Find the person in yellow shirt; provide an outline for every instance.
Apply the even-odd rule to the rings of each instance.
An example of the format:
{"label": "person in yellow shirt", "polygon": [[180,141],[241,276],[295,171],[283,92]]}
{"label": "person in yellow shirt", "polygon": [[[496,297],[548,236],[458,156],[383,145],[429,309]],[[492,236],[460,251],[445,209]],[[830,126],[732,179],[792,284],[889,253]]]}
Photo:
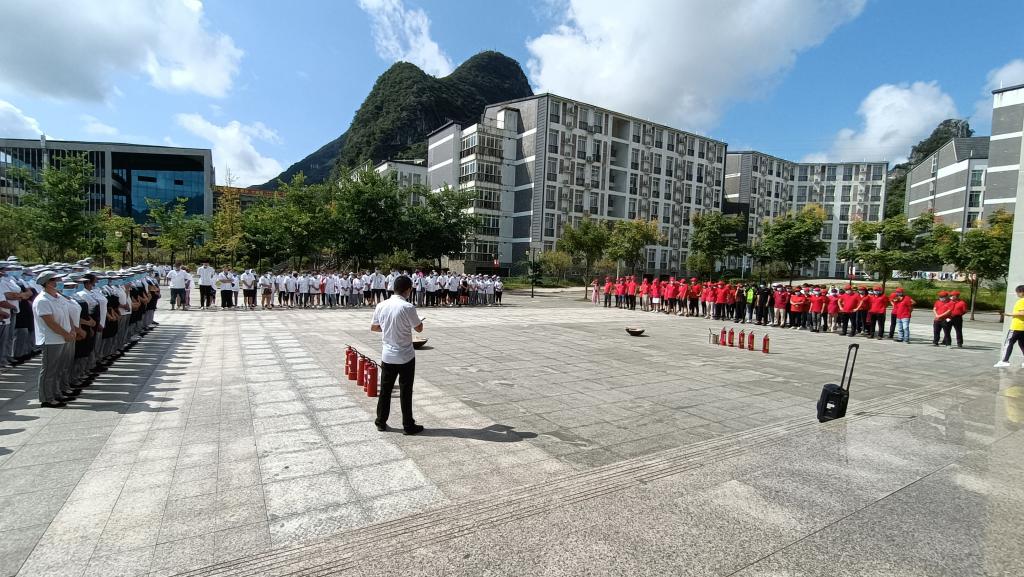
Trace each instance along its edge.
{"label": "person in yellow shirt", "polygon": [[1013,312],[1006,312],[1005,315],[1012,318],[1010,329],[1011,331],[1007,338],[1004,348],[1003,356],[1002,360],[993,366],[997,368],[1001,368],[1010,366],[1008,361],[1013,349],[1014,344],[1017,344],[1024,354],[1024,285],[1018,285],[1015,290],[1018,299],[1013,308]]}

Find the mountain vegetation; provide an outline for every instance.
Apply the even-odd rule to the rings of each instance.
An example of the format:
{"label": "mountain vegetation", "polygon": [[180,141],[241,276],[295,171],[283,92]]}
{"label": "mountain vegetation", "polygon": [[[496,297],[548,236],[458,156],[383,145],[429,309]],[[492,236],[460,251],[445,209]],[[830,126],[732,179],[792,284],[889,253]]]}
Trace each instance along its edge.
{"label": "mountain vegetation", "polygon": [[288,182],[301,171],[309,184],[323,182],[335,168],[355,169],[367,160],[374,163],[390,158],[425,158],[427,134],[449,121],[465,124],[476,123],[487,104],[529,96],[533,94],[528,81],[517,61],[498,52],[486,51],[471,57],[445,78],[437,78],[429,75],[413,64],[402,62],[394,64],[376,80],[373,88],[356,113],[347,131],[289,168],[276,178],[264,184],[259,188],[276,188],[279,179]]}

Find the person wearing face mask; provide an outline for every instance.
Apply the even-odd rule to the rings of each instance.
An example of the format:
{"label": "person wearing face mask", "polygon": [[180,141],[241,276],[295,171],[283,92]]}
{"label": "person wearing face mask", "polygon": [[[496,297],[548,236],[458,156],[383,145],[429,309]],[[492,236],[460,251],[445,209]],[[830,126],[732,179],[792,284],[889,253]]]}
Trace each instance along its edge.
{"label": "person wearing face mask", "polygon": [[95,369],[101,357],[100,356],[103,340],[103,332],[106,326],[107,312],[107,303],[106,299],[98,285],[100,281],[97,274],[91,272],[83,276],[83,285],[85,289],[89,293],[90,301],[95,306],[94,317],[96,324],[94,329],[93,348],[88,364],[90,369],[95,373]]}
{"label": "person wearing face mask", "polygon": [[941,290],[938,294],[938,300],[934,303],[933,310],[934,314],[933,323],[933,346],[939,346],[940,342],[940,332],[942,335],[942,345],[947,346],[951,346],[951,337],[950,332],[951,324],[951,320],[954,304],[949,301],[949,293]]}
{"label": "person wearing face mask", "polygon": [[77,289],[77,282],[67,280],[60,285],[61,303],[65,310],[65,314],[69,317],[74,337],[71,341],[65,343],[61,353],[61,384],[60,389],[62,397],[68,400],[74,400],[80,392],[79,377],[75,370],[77,343],[86,337],[86,333],[83,327],[83,321],[89,321],[87,317],[83,319],[81,303],[77,302],[73,297]]}
{"label": "person wearing face mask", "polygon": [[955,335],[957,347],[963,349],[963,320],[964,316],[967,312],[967,303],[960,298],[960,292],[955,290],[950,292],[950,301],[952,304],[952,309],[950,319],[950,327]]}
{"label": "person wearing face mask", "polygon": [[19,285],[13,276],[20,273],[21,267],[16,262],[0,261],[0,305],[4,310],[5,314],[0,319],[0,357],[0,370],[11,364],[14,348],[16,329],[16,319],[20,309],[20,303],[31,296],[31,292]]}
{"label": "person wearing face mask", "polygon": [[197,270],[199,278],[200,304],[200,309],[208,309],[213,307],[215,303],[215,292],[214,285],[217,275],[216,270],[205,260]]}
{"label": "person wearing face mask", "polygon": [[81,272],[69,277],[72,282],[65,286],[65,294],[79,310],[79,328],[85,334],[75,342],[73,365],[71,375],[72,386],[80,389],[89,385],[91,381],[89,374],[90,367],[89,362],[95,341],[95,328],[98,324],[96,317],[98,313],[98,303],[93,303],[91,292],[86,289],[83,282],[85,277]]}
{"label": "person wearing face mask", "polygon": [[875,338],[882,341],[885,328],[886,313],[890,303],[883,291],[881,286],[875,285],[869,297],[868,320],[868,325],[867,332],[868,338]]}
{"label": "person wearing face mask", "polygon": [[42,358],[37,380],[39,400],[42,407],[55,408],[64,407],[69,399],[65,399],[61,393],[62,362],[66,345],[74,343],[76,336],[58,284],[62,277],[52,270],[45,270],[39,274],[36,281],[44,290],[33,300],[32,307],[36,325],[40,328],[36,333],[36,343],[42,347]]}
{"label": "person wearing face mask", "polygon": [[31,303],[40,291],[33,289],[31,285],[24,277],[24,268],[19,264],[16,257],[12,256],[7,260],[15,265],[7,271],[7,274],[21,290],[23,298],[19,300],[17,313],[13,313],[11,317],[12,321],[11,326],[14,333],[11,356],[11,364],[15,366],[22,364],[32,357],[35,345],[33,314],[31,308]]}
{"label": "person wearing face mask", "polygon": [[175,310],[176,306],[180,310],[187,310],[186,298],[186,280],[190,275],[182,269],[181,263],[179,262],[174,265],[174,269],[167,273],[167,281],[170,287],[171,293],[171,310]]}
{"label": "person wearing face mask", "polygon": [[381,387],[374,424],[378,431],[386,431],[390,409],[392,393],[396,379],[399,383],[401,411],[405,435],[414,435],[423,431],[423,427],[414,421],[412,406],[412,398],[415,369],[415,352],[412,340],[412,331],[423,332],[423,322],[419,317],[415,306],[408,300],[412,293],[412,284],[410,278],[402,276],[396,279],[394,286],[395,295],[376,306],[370,328],[372,332],[382,333],[381,375]]}
{"label": "person wearing face mask", "polygon": [[240,278],[241,289],[242,289],[245,306],[251,310],[256,309],[256,294],[257,290],[256,281],[256,275],[254,274],[252,269],[246,269]]}

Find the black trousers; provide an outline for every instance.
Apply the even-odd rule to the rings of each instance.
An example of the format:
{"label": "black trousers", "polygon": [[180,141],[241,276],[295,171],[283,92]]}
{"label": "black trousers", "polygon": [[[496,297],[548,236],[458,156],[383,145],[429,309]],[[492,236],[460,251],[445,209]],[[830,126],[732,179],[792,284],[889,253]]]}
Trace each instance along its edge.
{"label": "black trousers", "polygon": [[859,310],[855,313],[854,322],[854,333],[856,334],[867,331],[867,317],[868,313],[864,310]]}
{"label": "black trousers", "polygon": [[952,319],[951,326],[952,330],[955,334],[956,343],[958,347],[962,347],[963,343],[963,316],[953,316]]}
{"label": "black trousers", "polygon": [[947,323],[945,320],[933,321],[933,344],[938,346],[939,342],[940,333],[942,333],[942,345],[951,345],[951,334],[950,336],[951,323]]}
{"label": "black trousers", "polygon": [[403,421],[403,428],[407,430],[415,424],[412,409],[412,398],[415,367],[415,358],[404,364],[381,363],[381,389],[379,393],[375,423],[378,427],[386,425],[390,412],[393,388],[397,377],[400,391],[400,404]]}
{"label": "black trousers", "polygon": [[840,312],[838,315],[838,322],[841,327],[841,334],[844,336],[848,335],[851,313]]}
{"label": "black trousers", "polygon": [[884,337],[885,321],[885,317],[884,313],[880,314],[869,313],[868,320],[868,328],[867,330],[869,337],[880,339]]}
{"label": "black trousers", "polygon": [[768,308],[767,304],[758,304],[756,308],[756,322],[759,324],[768,324]]}
{"label": "black trousers", "polygon": [[185,304],[185,289],[181,289],[171,288],[171,308],[173,309],[176,305],[181,308],[184,308]]}
{"label": "black trousers", "polygon": [[888,337],[890,339],[894,338],[895,331],[897,323],[897,318],[894,312],[890,314],[890,321]]}
{"label": "black trousers", "polygon": [[212,285],[199,285],[200,297],[200,306],[203,307],[213,306],[215,293]]}
{"label": "black trousers", "polygon": [[1008,341],[1005,343],[1004,355],[1002,359],[1003,362],[1008,362],[1013,349],[1014,344],[1018,345],[1023,355],[1024,353],[1024,331],[1012,331]]}
{"label": "black trousers", "polygon": [[233,307],[233,301],[234,291],[230,290],[221,290],[221,304],[222,308],[228,308]]}

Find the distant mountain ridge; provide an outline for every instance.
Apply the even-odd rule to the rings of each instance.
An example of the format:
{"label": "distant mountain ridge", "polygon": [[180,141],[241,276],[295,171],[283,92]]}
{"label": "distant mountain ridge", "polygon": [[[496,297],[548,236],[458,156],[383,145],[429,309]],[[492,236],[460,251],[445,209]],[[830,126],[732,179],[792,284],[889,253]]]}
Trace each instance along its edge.
{"label": "distant mountain ridge", "polygon": [[373,88],[357,111],[348,130],[340,136],[291,166],[275,179],[253,188],[276,188],[278,179],[288,181],[301,170],[309,182],[323,182],[336,165],[353,168],[368,160],[375,163],[390,158],[426,158],[426,135],[449,120],[468,125],[477,122],[487,104],[530,96],[533,92],[526,77],[517,61],[493,50],[475,54],[444,78],[434,78],[413,64],[402,62],[394,64],[377,79]]}

